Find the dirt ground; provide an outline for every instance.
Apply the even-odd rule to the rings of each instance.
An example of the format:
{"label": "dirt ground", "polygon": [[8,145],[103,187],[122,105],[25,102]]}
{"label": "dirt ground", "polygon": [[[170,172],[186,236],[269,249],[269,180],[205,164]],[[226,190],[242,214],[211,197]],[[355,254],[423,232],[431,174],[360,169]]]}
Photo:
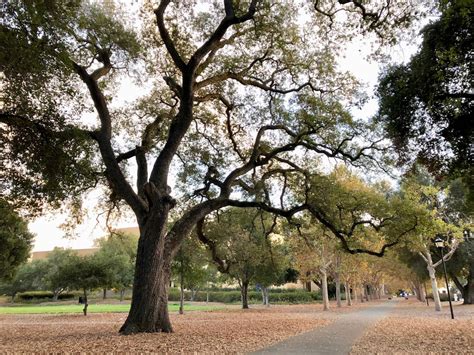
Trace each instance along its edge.
{"label": "dirt ground", "polygon": [[429,353],[474,354],[474,305],[467,305],[455,304],[453,308],[455,319],[451,319],[448,302],[444,302],[442,312],[435,312],[432,302],[429,307],[413,298],[407,301],[401,300],[390,316],[380,321],[368,329],[364,336],[353,346],[351,354],[365,354],[369,353],[390,354],[424,354]]}
{"label": "dirt ground", "polygon": [[[206,312],[188,312],[182,316],[172,313],[171,318],[175,333],[171,334],[141,334],[130,336],[119,336],[118,331],[127,314],[91,314],[86,317],[79,315],[0,315],[0,353],[109,353],[113,352],[130,353],[244,353],[259,349],[294,335],[329,324],[341,315],[375,303],[375,301],[339,309],[333,304],[330,312],[323,312],[321,305],[274,306],[267,308],[256,306],[249,310],[241,310],[234,307],[225,310]],[[363,337],[353,347],[352,354],[371,353],[437,353],[474,354],[474,306],[455,305],[455,321],[449,319],[449,308],[445,306],[442,313],[435,312],[432,306],[428,307],[414,300],[401,300],[388,317],[369,328]]]}
{"label": "dirt ground", "polygon": [[22,353],[43,352],[47,353],[66,352],[98,352],[103,353],[110,352],[201,353],[243,353],[255,350],[305,331],[328,324],[341,314],[365,306],[335,308],[330,312],[323,312],[321,304],[313,305],[275,306],[268,308],[256,306],[249,310],[242,310],[233,308],[220,311],[203,312],[193,311],[182,315],[172,314],[171,319],[175,332],[171,334],[143,334],[128,336],[118,336],[118,330],[125,320],[126,314],[91,314],[86,317],[79,315],[0,315],[0,353]]}

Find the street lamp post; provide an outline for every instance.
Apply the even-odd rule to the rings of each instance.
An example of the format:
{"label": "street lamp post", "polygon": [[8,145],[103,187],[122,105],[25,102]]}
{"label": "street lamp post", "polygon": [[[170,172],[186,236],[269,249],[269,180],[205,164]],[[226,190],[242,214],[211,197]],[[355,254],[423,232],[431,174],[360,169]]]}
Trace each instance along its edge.
{"label": "street lamp post", "polygon": [[442,262],[444,271],[444,274],[446,285],[448,296],[449,304],[450,306],[451,318],[454,319],[454,315],[452,305],[449,287],[447,276],[447,273],[444,258],[444,251],[443,253],[444,245],[444,240],[438,236],[437,236],[434,242],[437,248],[440,250],[442,258]]}

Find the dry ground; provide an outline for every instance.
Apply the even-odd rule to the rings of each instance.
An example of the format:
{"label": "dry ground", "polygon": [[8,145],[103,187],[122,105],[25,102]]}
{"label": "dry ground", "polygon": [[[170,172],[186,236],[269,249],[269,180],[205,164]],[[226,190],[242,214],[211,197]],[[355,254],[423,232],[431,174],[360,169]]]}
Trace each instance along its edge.
{"label": "dry ground", "polygon": [[454,320],[450,319],[449,303],[444,302],[442,312],[435,312],[433,302],[429,307],[413,298],[407,301],[401,300],[390,316],[380,321],[370,328],[365,334],[353,347],[351,354],[365,354],[369,353],[390,354],[424,354],[429,353],[474,354],[474,305],[462,305],[458,303],[454,305]]}
{"label": "dry ground", "polygon": [[193,311],[181,316],[172,313],[171,318],[175,333],[171,334],[142,334],[130,336],[119,336],[117,333],[127,314],[91,314],[86,317],[79,315],[0,315],[0,353],[23,353],[42,352],[46,353],[69,352],[121,352],[194,353],[242,353],[252,351],[305,331],[328,324],[341,314],[366,305],[359,305],[335,310],[323,313],[321,304],[314,305],[276,306],[265,308],[255,306],[249,310],[229,309],[221,311],[203,312]]}

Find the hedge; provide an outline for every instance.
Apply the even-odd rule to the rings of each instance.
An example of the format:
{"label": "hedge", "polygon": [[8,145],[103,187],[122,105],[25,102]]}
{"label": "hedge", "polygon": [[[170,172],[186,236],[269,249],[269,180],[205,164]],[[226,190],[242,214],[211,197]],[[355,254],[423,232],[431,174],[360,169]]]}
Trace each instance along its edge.
{"label": "hedge", "polygon": [[[53,292],[47,291],[30,291],[26,292],[16,294],[16,299],[23,301],[28,301],[46,299],[53,299]],[[72,299],[76,297],[75,294],[71,293],[61,293],[58,297],[59,300],[65,300]]]}
{"label": "hedge", "polygon": [[[278,289],[277,292],[270,291],[269,296],[270,303],[309,303],[317,300],[321,300],[321,296],[320,293],[314,292],[309,292],[302,290],[290,290],[286,291]],[[241,296],[240,291],[234,291],[209,291],[209,302],[235,303],[241,302]],[[262,297],[261,292],[255,291],[248,291],[248,301],[254,303],[262,302]],[[168,301],[179,301],[180,297],[180,293],[179,289],[174,288],[169,290],[169,294]],[[207,300],[207,293],[204,289],[203,291],[197,291],[194,296],[194,301],[199,301],[203,302]],[[191,291],[185,291],[185,301],[191,301]]]}

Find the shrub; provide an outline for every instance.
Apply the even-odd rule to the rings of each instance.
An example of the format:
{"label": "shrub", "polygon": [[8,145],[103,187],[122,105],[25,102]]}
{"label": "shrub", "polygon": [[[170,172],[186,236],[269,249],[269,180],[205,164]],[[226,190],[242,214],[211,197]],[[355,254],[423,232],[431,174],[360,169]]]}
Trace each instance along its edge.
{"label": "shrub", "polygon": [[[443,302],[448,301],[448,294],[446,293],[440,293],[439,296],[440,296],[440,300]],[[455,294],[451,293],[451,301],[454,301],[454,295]]]}
{"label": "shrub", "polygon": [[[320,292],[309,292],[302,290],[288,290],[276,289],[274,293],[273,289],[270,292],[269,297],[270,303],[289,303],[293,304],[302,303],[307,303],[323,299],[322,298]],[[231,291],[209,291],[209,302],[234,303],[241,302],[241,296],[240,291],[233,290]],[[262,301],[261,291],[248,291],[248,298],[250,303],[258,303]],[[173,288],[169,290],[168,300],[174,302],[180,300],[180,293],[179,289]],[[194,297],[194,301],[205,302],[207,297],[207,293],[204,289],[203,291],[197,291]],[[188,301],[191,299],[191,291],[185,291],[185,300]]]}
{"label": "shrub", "polygon": [[[18,293],[16,297],[17,300],[22,301],[31,301],[52,300],[53,298],[53,293],[49,291],[27,291],[29,292]],[[71,293],[61,293],[58,297],[59,300],[66,300],[75,298],[75,294]]]}

